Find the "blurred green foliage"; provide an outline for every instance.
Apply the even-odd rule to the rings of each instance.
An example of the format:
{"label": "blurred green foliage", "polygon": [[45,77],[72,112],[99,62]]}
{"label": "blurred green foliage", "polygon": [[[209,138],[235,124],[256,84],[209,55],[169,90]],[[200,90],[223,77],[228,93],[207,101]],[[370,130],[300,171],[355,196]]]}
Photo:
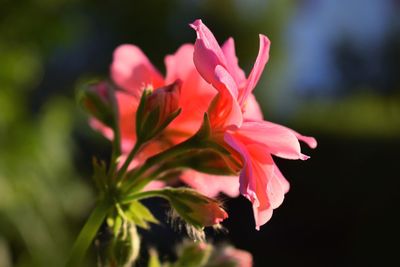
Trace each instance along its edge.
{"label": "blurred green foliage", "polygon": [[0,235],[8,241],[2,243],[3,254],[8,249],[15,261],[17,266],[60,266],[70,249],[74,236],[77,221],[88,208],[92,201],[88,190],[72,167],[71,162],[71,150],[72,144],[70,136],[72,121],[72,106],[66,100],[58,99],[50,102],[43,110],[37,119],[33,119],[10,121],[5,125],[1,123],[0,180]]}
{"label": "blurred green foliage", "polygon": [[77,110],[72,100],[59,97],[52,98],[36,113],[32,113],[30,106],[31,89],[36,88],[43,76],[43,65],[49,52],[57,45],[64,44],[73,38],[75,34],[71,24],[64,23],[62,13],[67,1],[1,1],[0,16],[0,56],[2,64],[0,66],[0,266],[61,266],[69,252],[80,221],[93,201],[89,190],[72,166],[72,150],[74,146],[71,135]]}

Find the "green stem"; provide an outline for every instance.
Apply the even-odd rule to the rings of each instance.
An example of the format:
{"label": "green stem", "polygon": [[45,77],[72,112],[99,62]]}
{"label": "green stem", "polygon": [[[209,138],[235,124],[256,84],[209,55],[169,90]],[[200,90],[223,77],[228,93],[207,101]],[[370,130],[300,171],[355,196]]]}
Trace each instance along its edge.
{"label": "green stem", "polygon": [[159,164],[166,159],[174,157],[193,149],[195,149],[198,147],[197,143],[195,139],[191,138],[187,140],[162,152],[151,157],[147,159],[145,163],[142,166],[137,172],[135,175],[137,177],[141,175],[153,166],[157,164]]}
{"label": "green stem", "polygon": [[179,165],[163,164],[149,174],[145,176],[138,177],[124,187],[124,191],[123,191],[125,195],[129,195],[143,190],[144,186],[145,187],[151,182],[155,180],[161,180],[167,178],[171,173],[172,172],[176,172],[183,167]]}
{"label": "green stem", "polygon": [[[171,158],[187,152],[193,149],[199,148],[199,144],[197,138],[189,138],[189,139],[164,151],[149,158],[146,161],[139,169],[135,170],[129,178],[129,180],[123,187],[123,192],[127,192],[131,190],[133,186],[137,184],[137,180],[146,172],[151,168],[156,165],[162,163],[165,159],[169,159]],[[159,170],[154,171],[157,173]]]}
{"label": "green stem", "polygon": [[114,89],[110,87],[108,87],[108,93],[110,97],[112,106],[113,108],[113,114],[114,118],[113,123],[113,127],[114,136],[112,144],[112,152],[110,166],[108,174],[108,178],[112,179],[112,176],[117,166],[117,159],[121,154],[121,135],[119,121],[119,113],[118,104],[115,93]]}
{"label": "green stem", "polygon": [[137,141],[134,147],[129,154],[123,165],[119,171],[118,172],[116,178],[116,183],[120,183],[118,182],[120,181],[127,170],[131,162],[142,146],[143,143],[138,140]]}
{"label": "green stem", "polygon": [[79,264],[82,260],[85,254],[96,235],[107,214],[111,207],[110,203],[105,201],[100,201],[92,212],[90,216],[86,222],[74,244],[69,258],[65,266],[66,267],[74,267],[79,266]]}
{"label": "green stem", "polygon": [[122,204],[126,204],[131,202],[135,200],[139,200],[154,197],[159,197],[166,198],[164,190],[152,190],[150,191],[146,191],[130,195],[123,198],[122,198],[120,203]]}

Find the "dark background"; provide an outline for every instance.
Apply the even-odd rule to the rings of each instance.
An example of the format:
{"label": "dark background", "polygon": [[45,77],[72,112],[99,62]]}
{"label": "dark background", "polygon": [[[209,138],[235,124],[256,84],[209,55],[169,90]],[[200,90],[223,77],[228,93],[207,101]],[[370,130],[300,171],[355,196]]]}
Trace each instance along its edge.
{"label": "dark background", "polygon": [[[400,135],[400,2],[395,0],[291,0],[247,1],[234,0],[110,1],[52,1],[44,0],[14,1],[0,0],[0,266],[60,266],[94,201],[90,178],[92,154],[107,160],[110,147],[106,140],[89,128],[85,116],[75,103],[75,87],[81,81],[91,77],[107,77],[113,50],[122,42],[139,45],[160,71],[164,72],[163,57],[172,53],[183,43],[195,41],[195,33],[187,24],[201,17],[221,43],[230,36],[234,37],[241,66],[248,74],[258,51],[258,33],[265,33],[272,40],[271,57],[256,91],[266,119],[285,125],[317,138],[319,145],[315,150],[303,149],[312,158],[306,162],[277,160],[281,170],[291,183],[291,188],[282,206],[275,211],[272,220],[257,232],[254,228],[250,202],[241,197],[225,201],[230,217],[224,224],[230,233],[210,234],[215,241],[227,240],[253,254],[256,266],[393,266],[399,249],[398,240],[399,167]],[[165,225],[155,227],[154,232],[145,234],[145,246],[157,246],[169,258],[174,252],[173,244],[181,239]],[[163,216],[163,203],[150,203]]]}

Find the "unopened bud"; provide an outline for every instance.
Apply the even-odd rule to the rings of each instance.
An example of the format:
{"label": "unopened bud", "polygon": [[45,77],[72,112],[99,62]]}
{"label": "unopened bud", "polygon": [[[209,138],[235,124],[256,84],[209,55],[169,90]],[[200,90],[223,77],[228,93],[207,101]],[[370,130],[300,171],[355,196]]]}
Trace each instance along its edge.
{"label": "unopened bud", "polygon": [[182,244],[178,248],[178,259],[174,266],[208,266],[207,263],[209,260],[211,253],[213,249],[213,246],[204,242],[193,242],[188,240]]}
{"label": "unopened bud", "polygon": [[122,266],[126,267],[131,266],[137,259],[139,254],[140,246],[140,240],[137,231],[136,226],[132,223],[128,222],[124,222],[119,232],[113,238],[109,246],[109,262],[110,266]]}
{"label": "unopened bud", "polygon": [[105,82],[100,82],[98,83],[94,83],[87,85],[81,90],[79,92],[78,96],[78,100],[86,111],[93,117],[101,122],[105,125],[113,128],[114,120],[112,101],[111,91],[108,84]]}
{"label": "unopened bud", "polygon": [[213,226],[221,223],[224,219],[228,218],[228,215],[224,209],[222,208],[220,203],[216,200],[205,196],[192,189],[181,189],[183,188],[173,189],[171,188],[164,191],[170,202],[173,207],[176,211],[183,219],[197,228],[201,228],[209,226]]}
{"label": "unopened bud", "polygon": [[152,92],[148,89],[144,90],[137,114],[136,123],[137,121],[137,136],[145,141],[149,140],[160,133],[179,115],[180,111],[179,105],[181,82],[182,81],[178,80],[176,82],[164,87],[156,89]]}

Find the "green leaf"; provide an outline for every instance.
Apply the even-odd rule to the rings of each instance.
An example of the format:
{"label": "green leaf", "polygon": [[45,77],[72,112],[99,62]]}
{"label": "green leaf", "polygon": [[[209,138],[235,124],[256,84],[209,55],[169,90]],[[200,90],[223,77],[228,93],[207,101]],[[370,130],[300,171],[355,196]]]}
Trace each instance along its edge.
{"label": "green leaf", "polygon": [[219,223],[227,217],[227,213],[221,208],[221,203],[216,200],[203,195],[196,191],[188,188],[167,188],[169,187],[159,190],[145,191],[130,195],[122,199],[122,203],[129,203],[142,199],[154,197],[162,197],[169,201],[176,213],[188,223],[198,230],[203,230],[204,227],[213,226]]}
{"label": "green leaf", "polygon": [[138,201],[132,201],[129,206],[129,208],[125,211],[125,215],[136,224],[140,227],[141,227],[148,230],[149,226],[148,222],[150,223],[154,223],[158,224],[159,222],[147,208],[142,204]]}

